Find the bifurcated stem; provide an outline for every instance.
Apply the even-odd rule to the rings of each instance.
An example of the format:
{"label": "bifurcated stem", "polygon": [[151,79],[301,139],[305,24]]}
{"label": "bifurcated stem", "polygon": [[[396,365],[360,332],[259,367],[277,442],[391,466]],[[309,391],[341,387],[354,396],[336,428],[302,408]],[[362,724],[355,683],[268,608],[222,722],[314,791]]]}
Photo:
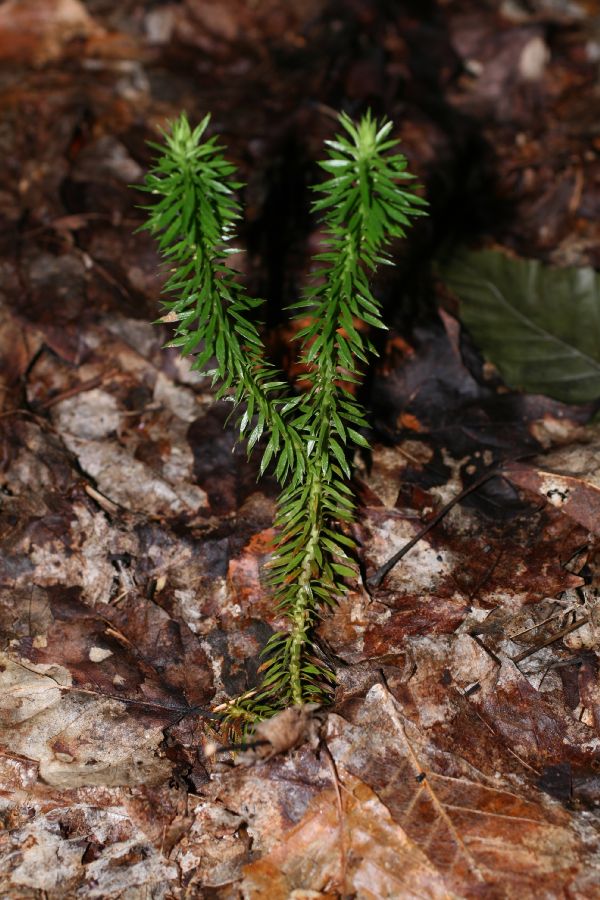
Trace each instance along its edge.
{"label": "bifurcated stem", "polygon": [[160,199],[149,207],[148,229],[157,236],[159,248],[171,272],[165,286],[170,320],[178,322],[172,344],[194,357],[194,368],[208,370],[217,386],[217,396],[245,406],[238,425],[250,452],[264,434],[265,441],[260,471],[271,463],[282,486],[276,522],[278,537],[269,569],[277,608],[290,624],[269,639],[259,687],[225,706],[229,717],[250,723],[287,705],[326,699],[335,678],[313,646],[312,632],[321,608],[334,605],[347,589],[344,579],[355,578],[354,545],[341,526],[352,521],[355,513],[348,456],[354,446],[369,446],[362,432],[367,424],[363,410],[354,395],[354,388],[373,348],[366,332],[373,327],[384,328],[379,305],[368,283],[378,264],[390,262],[384,251],[391,238],[403,236],[411,217],[422,213],[424,201],[398,185],[410,178],[403,155],[392,152],[396,142],[388,139],[392,123],[378,124],[369,113],[356,124],[342,114],[343,133],[328,143],[330,157],[320,164],[330,177],[314,189],[322,195],[312,206],[321,215],[325,232],[325,249],[316,257],[320,264],[309,290],[296,306],[295,316],[310,321],[299,333],[301,360],[307,371],[308,388],[302,395],[293,394],[282,375],[269,363],[252,314],[258,303],[244,292],[237,273],[227,265],[229,246],[240,211],[234,196],[233,167],[225,161],[215,138],[204,139],[208,116],[193,132],[184,116],[174,123],[159,149],[161,153],[143,188]]}

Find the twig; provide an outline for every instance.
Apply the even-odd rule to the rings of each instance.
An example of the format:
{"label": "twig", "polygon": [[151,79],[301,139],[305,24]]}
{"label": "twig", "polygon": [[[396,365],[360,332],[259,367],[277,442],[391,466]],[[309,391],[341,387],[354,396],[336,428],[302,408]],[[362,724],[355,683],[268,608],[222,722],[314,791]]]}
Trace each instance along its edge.
{"label": "twig", "polygon": [[81,383],[43,402],[41,405],[43,409],[48,409],[64,400],[93,389],[100,386],[103,382],[119,373],[118,369],[113,368],[102,374]]}
{"label": "twig", "polygon": [[552,644],[558,640],[576,630],[590,620],[587,616],[572,623],[542,642],[529,648],[516,656],[511,658],[513,663],[517,664],[538,651]]}
{"label": "twig", "polygon": [[484,643],[481,639],[478,633],[471,631],[470,636],[477,644],[477,645],[487,653],[497,665],[502,666],[502,661],[495,652]]}
{"label": "twig", "polygon": [[39,424],[45,421],[39,416],[29,410],[20,407],[4,411],[0,413],[0,419],[10,417],[16,415],[23,415],[32,419]]}
{"label": "twig", "polygon": [[343,802],[340,786],[342,785],[334,758],[324,739],[321,743],[321,748],[325,753],[331,773],[337,800],[339,827],[340,853],[340,867],[341,871],[340,884],[340,888],[342,896],[346,896],[347,867],[347,855],[345,835],[345,818]]}
{"label": "twig", "polygon": [[392,557],[371,575],[366,579],[367,588],[376,588],[380,586],[393,567],[425,536],[429,533],[454,506],[487,481],[494,477],[504,477],[501,472],[501,466],[497,465],[483,474],[446,504],[440,510],[426,526],[422,529]]}
{"label": "twig", "polygon": [[[532,631],[537,629],[561,617],[565,616],[565,610],[559,610],[559,611],[539,622],[537,622],[525,629],[512,635],[507,636],[509,640],[513,641]],[[523,640],[518,642],[523,643]]]}
{"label": "twig", "polygon": [[117,513],[122,507],[115,503],[91,485],[87,483],[84,485],[84,489],[88,496],[93,500],[106,512],[112,515]]}

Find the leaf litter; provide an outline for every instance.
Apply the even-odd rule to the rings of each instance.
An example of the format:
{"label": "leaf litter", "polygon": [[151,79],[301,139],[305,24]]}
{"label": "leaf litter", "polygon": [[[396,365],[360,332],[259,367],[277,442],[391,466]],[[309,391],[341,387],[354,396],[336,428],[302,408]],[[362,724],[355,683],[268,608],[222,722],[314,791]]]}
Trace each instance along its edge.
{"label": "leaf litter", "polygon": [[[0,4],[4,173],[0,177],[2,287],[0,293],[0,617],[3,639],[0,673],[1,891],[9,897],[592,897],[600,894],[598,804],[600,800],[595,429],[586,425],[594,409],[508,389],[459,327],[451,301],[438,318],[406,259],[378,285],[389,301],[391,333],[366,392],[374,423],[373,454],[356,460],[362,583],[319,625],[319,645],[335,667],[338,684],[332,708],[289,712],[261,726],[250,745],[232,754],[210,711],[255,684],[260,650],[281,622],[272,610],[264,580],[277,489],[235,445],[225,404],[213,405],[207,384],[162,345],[168,332],[152,326],[160,282],[153,247],[142,233],[130,189],[149,161],[144,142],[167,116],[213,110],[247,181],[247,271],[257,291],[274,298],[267,315],[276,351],[291,359],[277,306],[302,283],[306,247],[317,240],[306,217],[289,215],[280,196],[301,196],[305,172],[331,126],[319,104],[381,104],[396,121],[411,163],[429,185],[435,222],[447,220],[463,172],[472,178],[455,229],[557,266],[597,266],[597,142],[586,92],[597,91],[595,5],[568,3],[497,4],[497,9],[445,1],[431,18],[355,0],[343,12],[322,0],[304,6],[187,3],[141,10],[129,4],[19,4]],[[450,503],[448,511],[375,587],[368,578]],[[431,254],[430,224],[424,223],[410,251],[415,260]],[[451,500],[493,468],[495,474],[453,506]],[[418,64],[425,28],[431,52]]]}

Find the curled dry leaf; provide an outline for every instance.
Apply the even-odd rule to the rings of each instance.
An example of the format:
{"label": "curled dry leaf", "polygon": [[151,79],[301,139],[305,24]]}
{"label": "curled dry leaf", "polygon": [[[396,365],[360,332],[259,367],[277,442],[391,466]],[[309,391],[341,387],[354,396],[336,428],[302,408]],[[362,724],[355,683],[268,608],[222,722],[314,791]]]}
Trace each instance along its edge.
{"label": "curled dry leaf", "polygon": [[277,754],[284,753],[307,741],[309,745],[315,746],[318,739],[318,722],[312,715],[317,708],[319,704],[306,704],[301,707],[289,707],[271,718],[258,723],[254,731],[251,745],[248,749],[236,754],[236,763],[243,765],[251,765],[261,760],[269,759]]}

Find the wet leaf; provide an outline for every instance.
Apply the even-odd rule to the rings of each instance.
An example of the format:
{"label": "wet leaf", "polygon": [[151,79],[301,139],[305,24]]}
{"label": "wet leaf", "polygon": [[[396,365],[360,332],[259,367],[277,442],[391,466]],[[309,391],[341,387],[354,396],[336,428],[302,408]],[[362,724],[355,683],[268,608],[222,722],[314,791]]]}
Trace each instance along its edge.
{"label": "wet leaf", "polygon": [[592,268],[548,268],[536,260],[517,259],[493,250],[475,251],[462,250],[441,267],[442,278],[459,297],[461,317],[484,354],[497,366],[509,386],[533,393],[541,393],[569,403],[585,403],[600,397],[600,278]]}
{"label": "wet leaf", "polygon": [[32,62],[38,65],[59,56],[69,41],[76,37],[83,38],[102,31],[86,11],[85,5],[76,0],[59,0],[50,6],[43,0],[29,0],[23,4],[13,0],[5,0],[0,6],[0,53],[3,59]]}

